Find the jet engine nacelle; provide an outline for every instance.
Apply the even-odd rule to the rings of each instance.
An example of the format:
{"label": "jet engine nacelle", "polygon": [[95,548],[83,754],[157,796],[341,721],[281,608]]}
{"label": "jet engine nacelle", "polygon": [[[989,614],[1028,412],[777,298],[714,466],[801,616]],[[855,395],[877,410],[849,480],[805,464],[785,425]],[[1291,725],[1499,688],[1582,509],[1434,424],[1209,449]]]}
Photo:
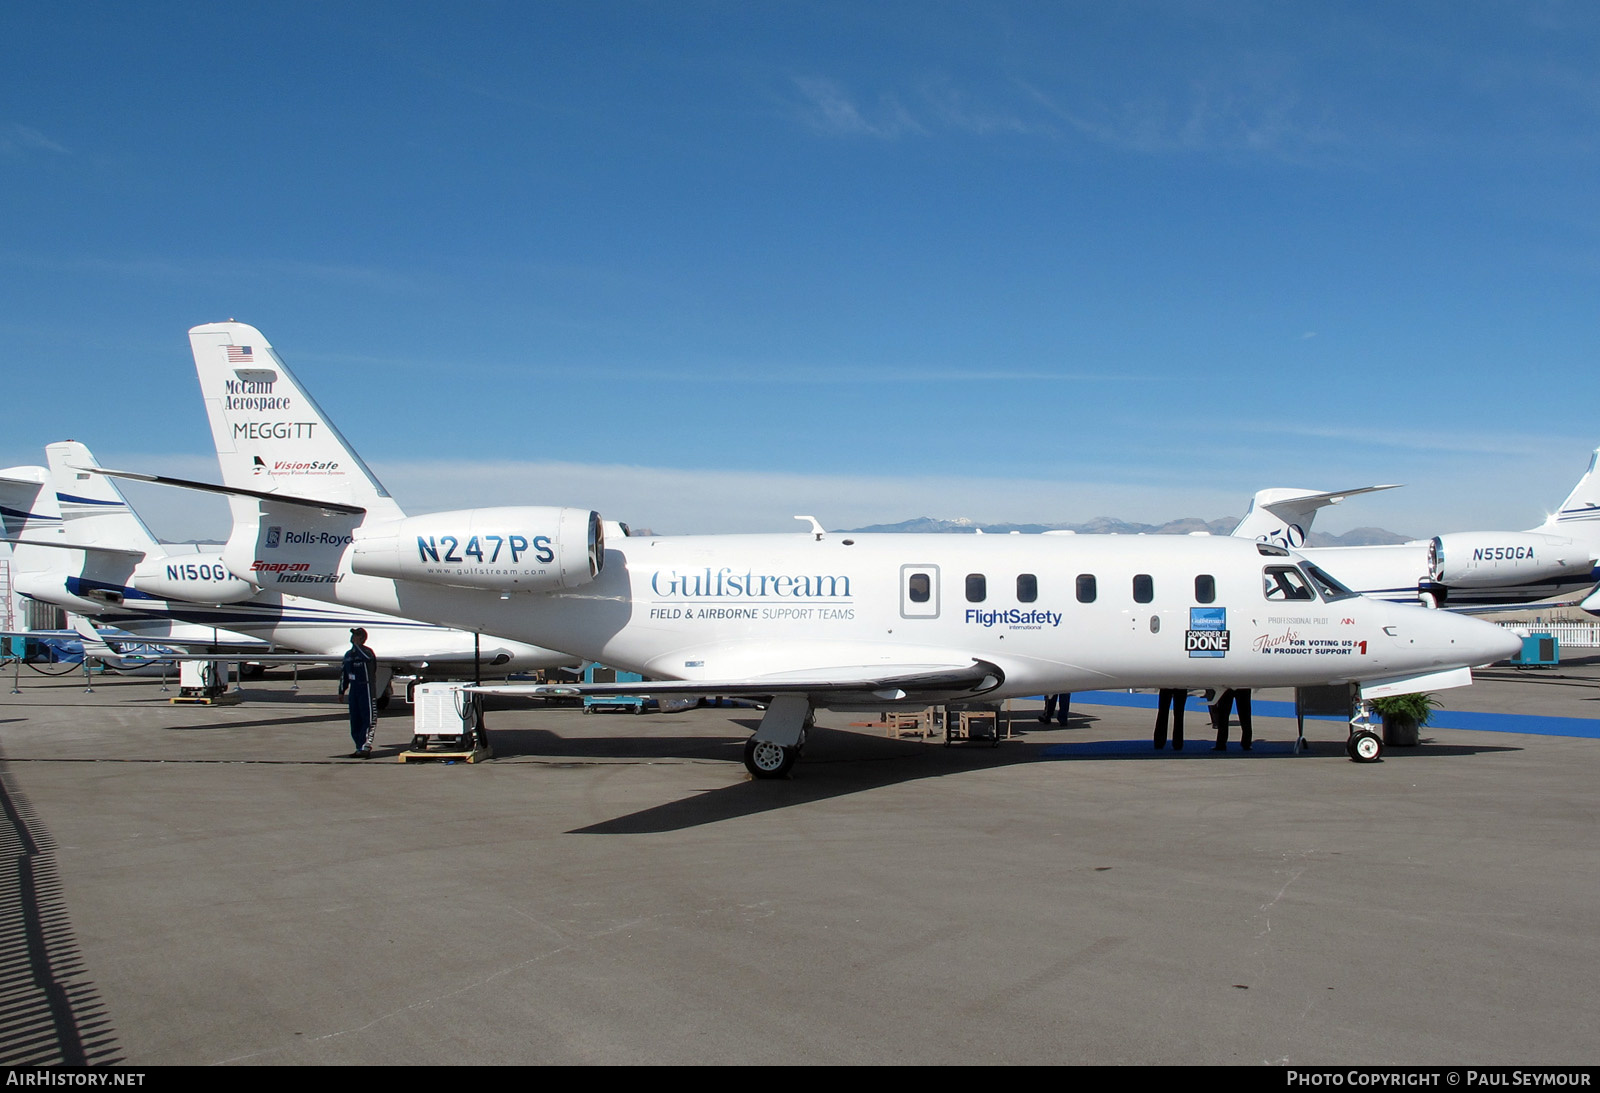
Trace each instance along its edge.
{"label": "jet engine nacelle", "polygon": [[228,604],[241,602],[252,597],[258,590],[253,584],[235,577],[224,565],[219,555],[202,555],[167,559],[148,559],[137,566],[127,583],[133,588],[159,598],[207,604]]}
{"label": "jet engine nacelle", "polygon": [[1570,574],[1586,574],[1592,566],[1591,549],[1570,539],[1534,533],[1451,533],[1435,537],[1429,546],[1429,561],[1433,580],[1451,587],[1495,586],[1524,581],[1528,582]]}
{"label": "jet engine nacelle", "polygon": [[357,531],[350,552],[352,570],[358,574],[501,592],[550,591],[584,585],[598,576],[604,561],[603,529],[599,515],[593,511],[553,507],[502,507],[427,514]]}
{"label": "jet engine nacelle", "polygon": [[123,595],[109,587],[101,587],[61,572],[26,572],[18,575],[14,582],[14,589],[18,594],[39,602],[57,606],[69,611],[92,616],[104,611],[107,606],[117,606],[123,602]]}

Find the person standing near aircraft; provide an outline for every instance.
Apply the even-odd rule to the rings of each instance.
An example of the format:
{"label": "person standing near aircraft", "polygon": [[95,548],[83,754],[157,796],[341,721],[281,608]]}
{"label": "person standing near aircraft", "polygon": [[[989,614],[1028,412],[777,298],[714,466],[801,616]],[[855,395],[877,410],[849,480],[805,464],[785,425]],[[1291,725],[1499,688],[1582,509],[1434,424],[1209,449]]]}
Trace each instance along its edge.
{"label": "person standing near aircraft", "polygon": [[1158,700],[1158,711],[1154,735],[1154,748],[1158,750],[1165,748],[1168,732],[1169,708],[1171,712],[1173,750],[1182,750],[1184,742],[1183,722],[1188,694],[1187,690],[1171,689],[1160,689]]}
{"label": "person standing near aircraft", "polygon": [[1045,695],[1043,712],[1039,715],[1038,722],[1047,724],[1054,717],[1060,725],[1065,726],[1068,720],[1071,694],[1067,693],[1057,694],[1053,693]]}
{"label": "person standing near aircraft", "polygon": [[350,734],[357,749],[350,758],[368,759],[371,755],[375,733],[376,710],[374,689],[377,675],[377,660],[373,651],[366,645],[367,630],[355,627],[351,632],[351,647],[344,655],[341,668],[339,695],[347,698],[350,721]]}
{"label": "person standing near aircraft", "polygon": [[1237,703],[1240,725],[1241,750],[1250,751],[1253,744],[1251,693],[1249,689],[1225,689],[1209,709],[1216,732],[1216,742],[1213,750],[1225,751],[1229,733],[1229,722],[1233,707]]}

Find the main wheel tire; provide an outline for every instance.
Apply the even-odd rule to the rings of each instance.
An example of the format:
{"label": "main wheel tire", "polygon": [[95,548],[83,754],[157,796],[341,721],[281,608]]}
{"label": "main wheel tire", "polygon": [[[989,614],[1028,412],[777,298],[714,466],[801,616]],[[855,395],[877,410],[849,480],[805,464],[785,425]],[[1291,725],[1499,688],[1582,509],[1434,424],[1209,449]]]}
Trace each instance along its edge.
{"label": "main wheel tire", "polygon": [[744,750],[744,762],[750,774],[757,779],[778,779],[788,775],[796,759],[797,749],[752,737],[746,744]]}
{"label": "main wheel tire", "polygon": [[1347,745],[1347,750],[1352,761],[1360,763],[1369,763],[1378,761],[1381,757],[1383,749],[1382,739],[1375,733],[1367,730],[1361,730],[1352,735]]}

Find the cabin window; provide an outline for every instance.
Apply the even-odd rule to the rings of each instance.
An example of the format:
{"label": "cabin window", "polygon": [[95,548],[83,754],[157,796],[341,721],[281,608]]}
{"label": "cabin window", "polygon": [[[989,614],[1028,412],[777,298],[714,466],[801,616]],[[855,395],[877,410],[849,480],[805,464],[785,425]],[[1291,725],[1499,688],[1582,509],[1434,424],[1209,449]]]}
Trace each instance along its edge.
{"label": "cabin window", "polygon": [[930,598],[930,576],[922,572],[910,575],[907,586],[909,599],[915,603],[927,603]]}
{"label": "cabin window", "polygon": [[1293,566],[1267,566],[1264,571],[1264,595],[1268,601],[1314,601],[1316,596],[1312,588],[1303,575]]}
{"label": "cabin window", "polygon": [[1019,603],[1031,603],[1036,601],[1038,593],[1037,578],[1035,574],[1019,574],[1016,580],[1016,595]]}
{"label": "cabin window", "polygon": [[1145,574],[1138,574],[1133,577],[1132,583],[1133,597],[1136,602],[1142,604],[1153,602],[1153,579],[1151,575]]}
{"label": "cabin window", "polygon": [[1214,602],[1216,597],[1215,579],[1213,575],[1203,574],[1195,576],[1194,593],[1196,602],[1203,604],[1210,604]]}
{"label": "cabin window", "polygon": [[967,574],[965,581],[966,601],[973,603],[982,603],[986,598],[986,576],[982,574]]}
{"label": "cabin window", "polygon": [[1091,574],[1081,574],[1076,577],[1076,597],[1079,603],[1094,603],[1097,597],[1097,584],[1096,577]]}

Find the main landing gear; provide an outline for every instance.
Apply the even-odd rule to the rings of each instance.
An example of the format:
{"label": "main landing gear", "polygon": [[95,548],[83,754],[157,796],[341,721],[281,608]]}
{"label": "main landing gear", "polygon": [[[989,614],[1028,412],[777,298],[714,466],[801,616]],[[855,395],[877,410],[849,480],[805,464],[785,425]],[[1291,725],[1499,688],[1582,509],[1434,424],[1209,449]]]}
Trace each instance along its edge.
{"label": "main landing gear", "polygon": [[744,762],[751,775],[758,779],[773,779],[787,777],[801,749],[797,746],[785,746],[752,737],[746,744],[744,750]]}
{"label": "main landing gear", "polygon": [[788,775],[804,747],[806,731],[813,723],[813,716],[807,695],[778,695],[769,705],[760,726],[745,746],[743,756],[745,766],[752,777],[761,780],[783,778]]}

